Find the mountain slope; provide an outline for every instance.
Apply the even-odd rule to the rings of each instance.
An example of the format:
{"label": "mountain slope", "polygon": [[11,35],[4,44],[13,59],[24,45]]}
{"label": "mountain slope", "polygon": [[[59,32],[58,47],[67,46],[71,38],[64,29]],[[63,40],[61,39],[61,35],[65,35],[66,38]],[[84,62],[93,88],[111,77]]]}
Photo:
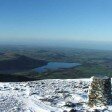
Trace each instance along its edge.
{"label": "mountain slope", "polygon": [[1,57],[5,58],[1,60],[0,61],[0,70],[3,71],[7,70],[5,71],[10,70],[24,70],[31,69],[42,66],[46,64],[47,64],[47,62],[43,60],[36,60],[26,56],[17,54],[3,54]]}

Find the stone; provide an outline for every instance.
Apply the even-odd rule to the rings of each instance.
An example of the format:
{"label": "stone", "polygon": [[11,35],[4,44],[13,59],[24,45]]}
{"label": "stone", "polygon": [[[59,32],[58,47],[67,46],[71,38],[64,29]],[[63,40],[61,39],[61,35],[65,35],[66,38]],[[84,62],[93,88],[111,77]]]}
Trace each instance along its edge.
{"label": "stone", "polygon": [[75,107],[77,105],[71,102],[66,102],[65,106],[70,107]]}
{"label": "stone", "polygon": [[63,112],[67,112],[65,109]]}
{"label": "stone", "polygon": [[77,112],[77,110],[72,109],[68,112]]}
{"label": "stone", "polygon": [[100,112],[100,110],[96,109],[94,109],[94,112]]}
{"label": "stone", "polygon": [[90,107],[97,106],[102,106],[109,105],[111,101],[110,102],[111,96],[111,78],[110,78],[106,76],[104,77],[92,77],[92,81],[90,87],[89,86],[88,97],[88,104]]}

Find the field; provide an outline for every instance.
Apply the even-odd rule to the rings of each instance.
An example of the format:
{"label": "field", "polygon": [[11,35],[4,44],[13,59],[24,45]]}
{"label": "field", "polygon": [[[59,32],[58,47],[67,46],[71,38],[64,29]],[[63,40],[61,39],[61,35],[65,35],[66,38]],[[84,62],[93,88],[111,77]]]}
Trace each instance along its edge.
{"label": "field", "polygon": [[[79,66],[67,69],[63,69],[52,71],[50,70],[44,73],[37,73],[31,68],[34,66],[33,63],[31,63],[32,67],[28,69],[15,71],[10,73],[6,72],[8,70],[0,71],[2,77],[5,75],[11,76],[22,77],[22,76],[26,78],[33,80],[46,79],[64,79],[81,78],[85,78],[90,77],[94,75],[99,75],[103,76],[106,75],[111,77],[112,75],[112,51],[94,50],[85,49],[67,48],[51,48],[32,46],[33,47],[25,46],[1,46],[0,49],[0,64],[4,61],[11,59],[9,58],[13,59],[15,55],[14,54],[26,57],[33,60],[42,60],[45,62],[52,62],[50,61],[59,62],[76,62],[81,64],[81,66]],[[7,54],[4,57],[3,53]],[[8,54],[13,54],[13,56],[11,55]],[[37,64],[36,66],[38,66]],[[16,79],[17,81],[17,78]]]}

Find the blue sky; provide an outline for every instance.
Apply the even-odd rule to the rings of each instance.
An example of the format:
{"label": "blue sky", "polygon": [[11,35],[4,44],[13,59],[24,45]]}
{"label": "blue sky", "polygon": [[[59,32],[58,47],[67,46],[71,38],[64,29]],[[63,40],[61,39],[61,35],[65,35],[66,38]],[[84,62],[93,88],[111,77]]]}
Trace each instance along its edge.
{"label": "blue sky", "polygon": [[97,42],[95,41],[111,42],[112,40],[112,0],[0,0],[0,41],[4,43],[33,43],[48,44],[52,43],[53,44],[57,44],[58,46],[58,42],[62,44],[63,40],[67,45],[67,42],[86,41],[92,41]]}

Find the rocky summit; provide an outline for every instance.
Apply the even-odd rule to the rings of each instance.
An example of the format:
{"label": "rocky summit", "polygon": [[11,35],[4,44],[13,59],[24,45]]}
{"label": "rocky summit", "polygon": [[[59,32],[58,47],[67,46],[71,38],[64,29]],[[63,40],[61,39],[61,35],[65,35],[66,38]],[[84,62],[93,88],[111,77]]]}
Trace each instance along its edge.
{"label": "rocky summit", "polygon": [[0,83],[0,112],[111,112],[112,110],[112,106],[110,105],[95,106],[93,107],[88,106],[88,91],[89,87],[91,84],[91,79],[67,79],[63,80],[57,79],[49,79],[45,80],[34,81],[24,82],[14,82]]}

